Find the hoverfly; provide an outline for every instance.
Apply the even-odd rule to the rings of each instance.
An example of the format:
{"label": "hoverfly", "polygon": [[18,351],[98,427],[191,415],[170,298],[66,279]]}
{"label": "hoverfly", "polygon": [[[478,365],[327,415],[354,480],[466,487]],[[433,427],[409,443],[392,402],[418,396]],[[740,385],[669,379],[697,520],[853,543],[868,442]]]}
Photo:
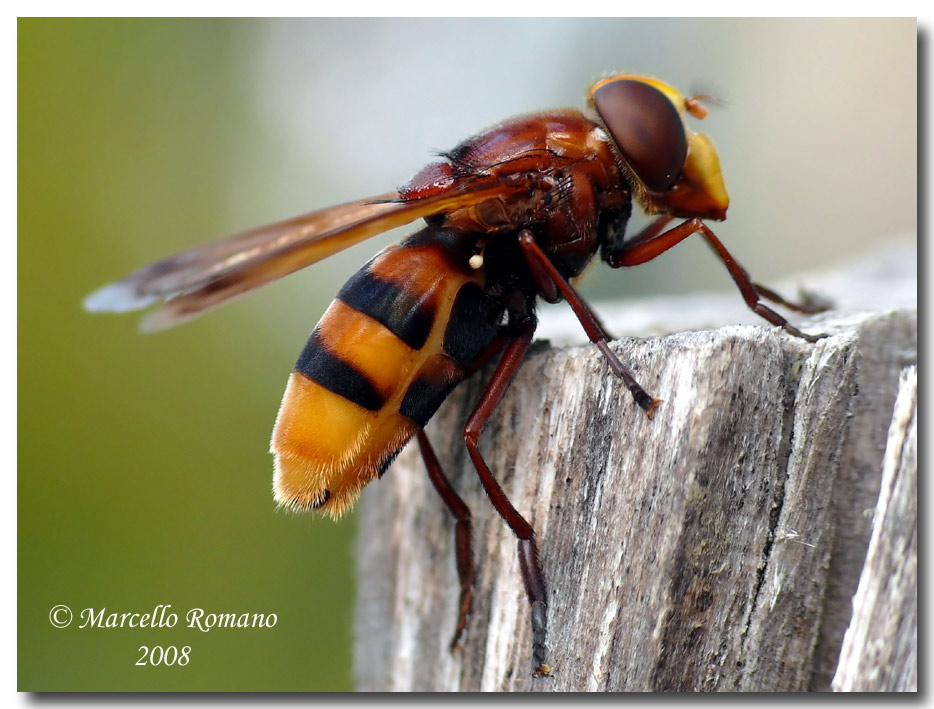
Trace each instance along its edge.
{"label": "hoverfly", "polygon": [[[500,355],[493,374],[463,431],[470,458],[494,507],[517,537],[520,566],[531,609],[533,674],[547,676],[545,579],[533,528],[509,501],[478,449],[479,436],[527,354],[536,327],[535,300],[568,301],[586,333],[650,418],[661,401],[647,394],[608,346],[609,336],[570,282],[597,254],[613,268],[645,264],[693,234],[700,234],[723,262],[750,308],[769,322],[811,342],[822,336],[804,334],[762,301],[767,300],[806,314],[819,308],[793,303],[751,280],[703,220],[724,220],[729,202],[716,151],[708,136],[690,131],[685,117],[705,118],[701,97],[688,97],[655,78],[619,74],[599,81],[588,92],[593,118],[568,108],[512,118],[458,145],[394,192],[321,210],[215,241],[146,266],[88,296],[84,305],[90,311],[129,311],[166,301],[143,321],[144,330],[177,325],[388,229],[423,218],[427,226],[379,253],[344,285],[311,334],[289,378],[273,432],[274,496],[279,505],[298,510],[318,509],[336,518],[351,506],[364,485],[381,476],[405,444],[416,437],[431,480],[454,517],[460,603],[452,649],[457,646],[471,608],[473,577],[470,511],[450,485],[423,429],[453,388],[490,359]],[[655,219],[642,232],[623,238],[634,200]]]}

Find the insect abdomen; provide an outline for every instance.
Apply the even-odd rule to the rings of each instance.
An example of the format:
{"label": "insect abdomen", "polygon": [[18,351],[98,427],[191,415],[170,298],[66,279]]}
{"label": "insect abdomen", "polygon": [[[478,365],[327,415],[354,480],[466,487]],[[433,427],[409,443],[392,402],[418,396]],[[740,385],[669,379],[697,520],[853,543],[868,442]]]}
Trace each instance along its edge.
{"label": "insect abdomen", "polygon": [[493,341],[502,315],[502,306],[483,292],[482,275],[467,266],[469,255],[451,232],[429,228],[380,253],[345,284],[312,333],[290,376],[273,434],[272,451],[275,455],[274,495],[278,503],[298,509],[321,508],[336,517],[350,506],[366,483],[382,474],[407,441],[427,422],[453,388],[463,379],[470,364]]}

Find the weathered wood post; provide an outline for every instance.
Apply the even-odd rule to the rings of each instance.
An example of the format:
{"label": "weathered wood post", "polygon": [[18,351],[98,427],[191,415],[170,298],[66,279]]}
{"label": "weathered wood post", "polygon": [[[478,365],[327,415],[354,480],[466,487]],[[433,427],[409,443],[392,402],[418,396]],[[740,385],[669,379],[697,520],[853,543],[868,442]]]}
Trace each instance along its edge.
{"label": "weathered wood post", "polygon": [[[900,372],[917,361],[916,258],[912,249],[826,277],[807,279],[808,287],[830,297],[838,307],[831,313],[802,321],[806,330],[832,335],[812,345],[760,324],[618,340],[612,346],[649,392],[665,401],[649,421],[593,347],[556,348],[536,346],[481,439],[481,451],[511,499],[537,530],[548,583],[548,657],[554,676],[531,679],[529,611],[518,568],[515,539],[486,500],[463,446],[462,425],[483,387],[483,371],[461,387],[442,408],[427,430],[449,477],[472,511],[476,576],[474,607],[460,651],[449,652],[458,599],[451,519],[431,486],[414,446],[364,495],[359,546],[356,672],[362,690],[715,691],[828,689],[836,671],[835,688],[910,689],[916,668],[916,576],[901,566],[916,563],[915,473],[900,475],[898,503],[876,514],[901,515],[884,527],[915,541],[895,554],[880,543],[875,580],[866,580],[869,621],[888,612],[903,614],[899,633],[915,642],[863,657],[855,629],[844,654],[849,670],[837,667],[870,537]],[[686,310],[727,323],[742,304],[721,315],[722,298],[696,299],[635,304],[628,308],[654,309],[674,333],[689,327],[683,321]],[[895,610],[878,607],[880,576],[899,568],[903,606]],[[901,670],[877,672],[876,686],[852,678],[869,676],[865,665],[897,657]],[[611,330],[624,330],[627,319],[600,311]],[[873,635],[874,648],[893,642],[888,625]],[[914,440],[916,428],[908,425],[901,440]],[[902,468],[917,463],[899,453]]]}

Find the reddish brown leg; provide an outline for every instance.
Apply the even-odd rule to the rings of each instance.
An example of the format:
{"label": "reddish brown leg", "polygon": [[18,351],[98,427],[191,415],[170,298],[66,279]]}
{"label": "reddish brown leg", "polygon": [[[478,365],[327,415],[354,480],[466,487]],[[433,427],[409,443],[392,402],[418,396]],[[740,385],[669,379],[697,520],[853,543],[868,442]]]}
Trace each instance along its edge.
{"label": "reddish brown leg", "polygon": [[604,355],[614,373],[623,380],[636,402],[651,419],[654,415],[655,410],[663,401],[653,398],[642,388],[609,347],[605,331],[593,315],[589,307],[561,274],[535,241],[533,235],[526,230],[519,234],[519,243],[527,262],[535,264],[532,273],[545,273],[569,304],[583,327],[588,337]]}
{"label": "reddish brown leg", "polygon": [[544,575],[532,527],[514,507],[492,474],[478,449],[478,439],[488,420],[500,402],[519,368],[530,346],[536,325],[534,319],[530,319],[519,325],[517,332],[506,345],[501,358],[479,402],[465,425],[464,436],[468,451],[483,486],[494,507],[518,538],[518,557],[527,595],[531,606],[533,672],[535,676],[545,676],[551,672],[545,661],[545,650],[547,607]]}
{"label": "reddish brown leg", "polygon": [[814,314],[826,311],[830,308],[830,304],[826,302],[812,298],[809,293],[804,296],[804,301],[799,303],[787,300],[777,293],[767,287],[757,283],[752,284],[760,296],[772,302],[783,306],[791,310],[805,314]]}
{"label": "reddish brown leg", "polygon": [[449,483],[431,446],[423,430],[418,429],[417,438],[430,480],[455,519],[455,541],[456,563],[460,586],[460,596],[458,618],[454,635],[450,645],[452,651],[457,647],[465,627],[472,604],[474,574],[471,535],[471,517],[470,510]]}
{"label": "reddish brown leg", "polygon": [[625,250],[652,240],[656,238],[674,218],[672,215],[661,215],[655,219],[638,233],[633,235],[625,240],[622,245]]}
{"label": "reddish brown leg", "polygon": [[803,312],[809,312],[801,309],[809,307],[790,304],[771,290],[754,284],[745,270],[732,256],[712,231],[698,218],[691,219],[662,233],[657,233],[666,222],[659,218],[645,230],[628,242],[607,259],[612,267],[640,265],[653,259],[695,233],[700,233],[725,265],[749,308],[772,324],[781,327],[790,334],[812,342],[827,335],[810,335],[799,330],[778,313],[762,303],[760,299],[765,298]]}

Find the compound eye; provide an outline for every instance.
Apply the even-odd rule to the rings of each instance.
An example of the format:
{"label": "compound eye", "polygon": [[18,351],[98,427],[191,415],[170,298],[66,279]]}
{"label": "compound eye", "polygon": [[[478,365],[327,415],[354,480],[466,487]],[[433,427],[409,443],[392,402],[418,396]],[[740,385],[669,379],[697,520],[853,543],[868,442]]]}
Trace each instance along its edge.
{"label": "compound eye", "polygon": [[657,88],[637,80],[621,79],[608,82],[598,87],[592,96],[593,103],[604,124],[622,155],[639,179],[652,191],[664,192],[670,189],[684,165],[687,153],[687,141],[681,117],[673,103]]}

